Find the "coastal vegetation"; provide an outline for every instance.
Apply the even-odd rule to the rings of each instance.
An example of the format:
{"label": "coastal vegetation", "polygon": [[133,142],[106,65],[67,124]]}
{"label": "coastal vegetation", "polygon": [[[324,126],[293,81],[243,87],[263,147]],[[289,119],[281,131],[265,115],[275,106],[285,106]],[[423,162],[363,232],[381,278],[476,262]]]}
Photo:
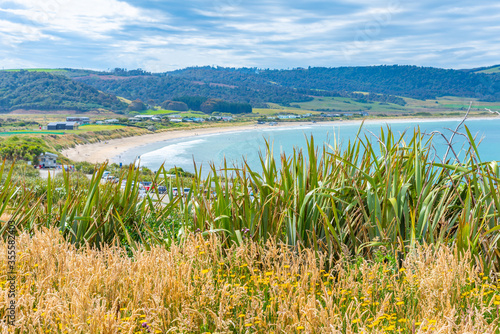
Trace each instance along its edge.
{"label": "coastal vegetation", "polygon": [[[497,162],[481,162],[474,137],[464,128],[469,145],[464,156],[458,159],[451,145],[446,157],[433,158],[433,138],[418,131],[397,135],[388,128],[375,141],[359,132],[356,141],[317,147],[312,137],[305,148],[274,158],[271,142],[260,156],[261,172],[254,171],[247,163],[217,169],[212,165],[208,177],[202,179],[200,169],[196,167],[194,175],[181,175],[181,171],[160,169],[156,174],[144,173],[133,164],[117,172],[120,180],[116,183],[100,181],[108,165],[97,166],[90,180],[67,173],[44,182],[13,178],[15,164],[1,168],[3,184],[0,191],[3,238],[7,235],[7,220],[14,223],[20,235],[17,283],[20,291],[18,325],[22,332],[38,327],[48,331],[73,332],[263,332],[411,332],[415,333],[492,332],[498,330],[498,312],[500,301],[498,274],[500,267],[498,209],[500,171]],[[139,182],[147,174],[156,186],[146,195],[141,192]],[[166,186],[166,194],[159,193],[158,185]]]}
{"label": "coastal vegetation", "polygon": [[[191,235],[180,245],[175,244],[170,247],[139,248],[129,256],[122,247],[105,246],[100,249],[88,247],[76,248],[55,229],[45,229],[31,233],[22,232],[18,239],[18,312],[20,320],[17,325],[19,332],[86,333],[367,333],[493,333],[498,329],[498,306],[500,302],[500,292],[493,278],[482,273],[474,266],[469,253],[459,256],[451,249],[442,245],[439,250],[419,245],[405,260],[399,269],[381,249],[374,260],[344,257],[336,262],[325,256],[318,257],[311,249],[292,250],[286,246],[273,243],[263,244],[251,240],[227,248],[216,235]],[[6,242],[0,241],[0,250],[6,252]],[[8,330],[4,323],[1,330]]]}

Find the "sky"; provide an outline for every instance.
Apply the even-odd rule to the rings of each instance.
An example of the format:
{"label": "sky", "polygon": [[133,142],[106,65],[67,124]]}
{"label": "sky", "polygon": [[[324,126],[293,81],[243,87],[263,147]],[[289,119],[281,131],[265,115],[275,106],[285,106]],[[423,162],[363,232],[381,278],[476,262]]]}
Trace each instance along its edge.
{"label": "sky", "polygon": [[352,0],[332,1],[312,0],[308,1],[288,0],[148,0],[144,1],[134,0],[0,0],[0,63],[2,68],[79,68],[105,70],[117,67],[131,69],[141,68],[153,72],[162,72],[192,66],[257,67],[282,69],[313,66],[335,67],[392,64],[427,66],[446,68],[471,68],[500,64],[500,2],[487,0],[466,1],[458,0]]}

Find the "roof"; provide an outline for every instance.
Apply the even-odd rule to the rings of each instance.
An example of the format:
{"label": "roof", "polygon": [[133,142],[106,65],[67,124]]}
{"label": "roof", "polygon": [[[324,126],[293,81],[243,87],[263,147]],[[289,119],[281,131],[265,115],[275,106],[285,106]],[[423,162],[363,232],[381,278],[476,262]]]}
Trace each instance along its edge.
{"label": "roof", "polygon": [[57,125],[61,124],[68,125],[78,125],[78,123],[74,121],[70,122],[52,122],[47,124],[50,125]]}
{"label": "roof", "polygon": [[59,155],[55,154],[49,152],[45,152],[40,155],[41,156],[49,156],[57,158],[58,156]]}

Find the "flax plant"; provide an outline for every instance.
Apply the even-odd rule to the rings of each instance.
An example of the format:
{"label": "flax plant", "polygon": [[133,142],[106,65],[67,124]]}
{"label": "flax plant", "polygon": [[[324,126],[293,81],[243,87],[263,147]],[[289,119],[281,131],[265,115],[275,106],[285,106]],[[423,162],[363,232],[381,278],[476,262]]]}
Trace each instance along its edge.
{"label": "flax plant", "polygon": [[226,167],[219,171],[213,167],[205,182],[196,184],[195,195],[189,199],[194,208],[190,211],[195,221],[193,229],[226,231],[227,238],[240,244],[245,236],[264,243],[271,238],[276,238],[294,247],[299,245],[320,251],[339,255],[344,248],[352,254],[368,255],[379,246],[385,246],[403,254],[418,244],[438,244],[457,245],[460,251],[470,250],[486,269],[499,265],[498,241],[500,237],[498,223],[499,195],[497,186],[499,170],[497,162],[481,163],[477,157],[477,147],[468,130],[470,146],[461,162],[448,160],[443,162],[431,159],[433,137],[425,137],[417,128],[411,135],[403,134],[396,136],[388,127],[375,142],[366,135],[358,135],[355,141],[349,142],[344,147],[338,144],[316,147],[312,137],[304,151],[296,149],[288,155],[282,154],[279,160],[275,159],[271,145],[267,142],[266,153],[260,155],[261,172],[256,172],[245,162],[242,167]]}

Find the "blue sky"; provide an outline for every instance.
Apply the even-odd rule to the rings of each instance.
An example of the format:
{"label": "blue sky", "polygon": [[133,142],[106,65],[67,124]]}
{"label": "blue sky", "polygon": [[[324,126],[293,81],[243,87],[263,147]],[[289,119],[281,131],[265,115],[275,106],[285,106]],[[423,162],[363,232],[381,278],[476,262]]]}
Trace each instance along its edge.
{"label": "blue sky", "polygon": [[451,68],[468,68],[500,64],[500,2],[496,1],[374,0],[312,1],[282,0],[193,0],[173,1],[167,0],[129,1],[107,0],[0,0],[0,62],[2,68],[60,67],[103,69],[118,67],[133,69],[138,68],[158,72],[198,65],[212,65],[236,67],[285,68],[316,66],[348,66],[390,64],[405,64]]}

